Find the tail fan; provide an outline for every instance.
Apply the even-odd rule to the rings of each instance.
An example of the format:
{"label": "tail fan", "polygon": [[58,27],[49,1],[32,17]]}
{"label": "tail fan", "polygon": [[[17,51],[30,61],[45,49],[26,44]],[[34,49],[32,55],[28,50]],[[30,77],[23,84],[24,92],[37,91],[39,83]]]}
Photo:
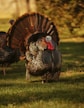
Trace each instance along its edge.
{"label": "tail fan", "polygon": [[45,37],[47,35],[53,36],[51,37],[56,41],[57,45],[59,42],[59,38],[57,30],[53,22],[52,22],[46,17],[45,16],[38,13],[34,13],[28,14],[29,13],[25,14],[17,19],[11,28],[10,32],[6,33],[8,34],[8,40],[7,38],[8,42],[8,45],[12,48],[19,48],[23,50],[24,52],[24,49],[28,43],[29,38],[32,37],[32,38],[30,39],[34,41],[36,37],[38,40],[39,36],[43,36]]}

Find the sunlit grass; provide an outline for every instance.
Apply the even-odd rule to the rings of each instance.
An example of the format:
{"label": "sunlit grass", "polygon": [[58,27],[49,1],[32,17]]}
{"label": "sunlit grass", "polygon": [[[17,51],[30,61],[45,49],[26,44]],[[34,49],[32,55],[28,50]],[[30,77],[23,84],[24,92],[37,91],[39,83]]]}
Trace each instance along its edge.
{"label": "sunlit grass", "polygon": [[[37,107],[44,108],[51,108],[52,105],[53,107],[54,108],[67,108],[70,104],[71,108],[77,108],[78,105],[78,108],[83,108],[84,106],[83,102],[84,98],[83,96],[84,92],[83,93],[84,89],[83,85],[84,81],[84,73],[80,73],[78,72],[76,73],[72,72],[68,72],[62,73],[59,81],[57,82],[41,84],[40,78],[34,79],[33,76],[31,82],[27,82],[25,79],[25,73],[22,72],[18,74],[17,72],[13,77],[12,74],[12,70],[9,74],[8,72],[7,74],[4,79],[4,75],[3,78],[0,78],[0,106],[3,106],[5,108],[12,108],[10,107],[19,108],[17,107],[24,108],[39,108]],[[23,75],[21,78],[20,74],[23,73]],[[10,75],[10,77],[7,76]]]}

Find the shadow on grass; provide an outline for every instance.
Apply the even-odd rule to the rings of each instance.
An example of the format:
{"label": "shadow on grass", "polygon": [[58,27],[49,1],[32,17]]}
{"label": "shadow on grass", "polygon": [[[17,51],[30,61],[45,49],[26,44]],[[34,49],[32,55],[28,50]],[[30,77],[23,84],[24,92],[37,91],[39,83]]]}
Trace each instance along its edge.
{"label": "shadow on grass", "polygon": [[48,102],[49,101],[54,101],[52,102],[57,101],[61,102],[63,101],[67,102],[80,103],[84,103],[84,88],[79,84],[82,84],[83,86],[84,80],[84,76],[82,75],[76,75],[75,77],[71,77],[65,78],[60,79],[58,82],[49,83],[41,84],[40,80],[39,80],[35,82],[25,83],[21,82],[17,83],[19,82],[14,82],[14,80],[11,84],[10,82],[8,83],[3,84],[3,83],[0,84],[0,88],[4,88],[4,90],[8,90],[7,92],[0,94],[0,105],[4,105],[7,106],[9,104],[13,104],[17,105],[17,104],[19,105],[23,103],[28,103],[37,102],[41,100],[42,101]]}
{"label": "shadow on grass", "polygon": [[80,71],[78,72],[84,71],[84,42],[77,42],[79,43],[71,42],[61,42],[60,46],[60,50],[62,54],[62,71],[72,70],[75,71]]}
{"label": "shadow on grass", "polygon": [[19,79],[24,77],[25,75],[25,65],[24,61],[20,61],[20,62],[15,63],[11,65],[11,66],[6,69],[6,75],[4,77],[2,70],[0,73],[0,79]]}
{"label": "shadow on grass", "polygon": [[76,75],[74,76],[63,78],[60,79],[59,82],[69,84],[77,84],[84,83],[84,75]]}
{"label": "shadow on grass", "polygon": [[[0,105],[5,105],[5,106],[9,104],[13,104],[18,105],[24,103],[30,103],[34,102],[43,101],[47,102],[50,101],[54,101],[52,102],[56,101],[63,102],[61,101],[68,102],[79,103],[83,103],[84,101],[84,96],[83,98],[84,90],[83,88],[74,88],[76,89],[72,88],[73,89],[66,87],[69,89],[60,89],[60,88],[58,89],[54,88],[50,90],[47,89],[46,91],[42,90],[44,91],[40,90],[42,91],[38,90],[38,91],[33,90],[37,88],[37,85],[36,84],[32,86],[34,86],[34,87],[32,91],[30,90],[31,91],[27,90],[29,91],[25,90],[24,92],[24,89],[22,93],[20,90],[20,92],[18,91],[17,93],[3,94],[0,95]],[[20,86],[23,88],[25,87],[25,86],[21,84],[22,85],[17,85]],[[43,89],[42,85],[41,84],[40,88]],[[32,87],[30,84],[29,87]]]}

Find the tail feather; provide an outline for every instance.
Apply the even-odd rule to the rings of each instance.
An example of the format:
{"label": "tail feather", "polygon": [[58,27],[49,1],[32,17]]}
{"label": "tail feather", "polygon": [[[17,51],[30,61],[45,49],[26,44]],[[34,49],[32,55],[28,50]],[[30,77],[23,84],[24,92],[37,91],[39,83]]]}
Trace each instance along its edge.
{"label": "tail feather", "polygon": [[48,18],[44,18],[42,26],[42,32],[46,32],[46,30],[45,29],[48,22]]}
{"label": "tail feather", "polygon": [[[33,13],[31,14],[25,14],[17,19],[13,25],[10,32],[8,32],[9,38],[8,37],[8,42],[10,47],[15,46],[15,48],[21,47],[20,43],[24,42],[23,43],[25,48],[25,45],[27,44],[28,40],[32,35],[40,33],[39,34],[43,33],[42,34],[51,35],[52,37],[57,43],[58,45],[59,39],[59,38],[57,30],[53,22],[52,22],[46,17],[45,16],[38,13]],[[25,42],[26,44],[24,44]]]}

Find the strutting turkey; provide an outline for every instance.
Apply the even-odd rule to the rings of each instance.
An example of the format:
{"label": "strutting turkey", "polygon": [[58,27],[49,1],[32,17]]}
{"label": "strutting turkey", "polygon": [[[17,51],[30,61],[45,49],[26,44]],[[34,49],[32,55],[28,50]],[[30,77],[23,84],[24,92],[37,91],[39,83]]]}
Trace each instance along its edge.
{"label": "strutting turkey", "polygon": [[[9,31],[7,39],[8,41],[8,46],[12,48],[13,49],[19,49],[21,55],[26,57],[26,61],[25,65],[26,69],[26,79],[29,79],[30,75],[38,76],[42,76],[43,80],[57,80],[59,78],[61,66],[61,55],[58,49],[59,39],[58,33],[56,28],[53,22],[43,15],[42,15],[38,13],[29,13],[31,14],[26,13],[17,19],[13,25],[10,32]],[[49,51],[51,50],[47,49],[48,45],[45,41],[47,36],[52,37],[52,41],[55,43],[55,47],[53,51]]]}

